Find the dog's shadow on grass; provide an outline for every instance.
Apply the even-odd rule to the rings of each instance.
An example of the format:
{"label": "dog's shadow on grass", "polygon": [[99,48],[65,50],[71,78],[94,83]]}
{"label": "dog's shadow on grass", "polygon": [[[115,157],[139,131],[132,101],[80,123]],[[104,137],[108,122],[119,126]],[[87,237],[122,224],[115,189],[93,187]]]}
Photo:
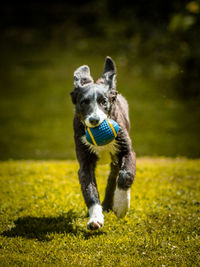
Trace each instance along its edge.
{"label": "dog's shadow on grass", "polygon": [[68,212],[63,215],[56,217],[34,217],[30,216],[20,217],[14,221],[15,226],[9,230],[5,231],[0,235],[10,237],[17,237],[19,236],[30,239],[37,239],[40,241],[49,241],[53,239],[55,233],[62,234],[70,234],[76,236],[80,236],[85,239],[88,239],[92,237],[101,235],[106,233],[102,231],[88,231],[87,229],[77,225],[76,222],[78,215],[73,210],[69,210]]}

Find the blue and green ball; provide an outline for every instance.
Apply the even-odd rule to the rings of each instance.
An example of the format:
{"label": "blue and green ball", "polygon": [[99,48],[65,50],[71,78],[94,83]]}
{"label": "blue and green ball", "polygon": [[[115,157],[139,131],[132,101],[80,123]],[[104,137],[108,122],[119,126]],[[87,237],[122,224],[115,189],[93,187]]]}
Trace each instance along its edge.
{"label": "blue and green ball", "polygon": [[89,126],[86,131],[86,137],[87,141],[93,145],[98,146],[102,146],[108,144],[114,140],[117,136],[117,134],[119,130],[119,126],[117,122],[111,119],[106,119],[98,126],[93,128],[89,128]]}

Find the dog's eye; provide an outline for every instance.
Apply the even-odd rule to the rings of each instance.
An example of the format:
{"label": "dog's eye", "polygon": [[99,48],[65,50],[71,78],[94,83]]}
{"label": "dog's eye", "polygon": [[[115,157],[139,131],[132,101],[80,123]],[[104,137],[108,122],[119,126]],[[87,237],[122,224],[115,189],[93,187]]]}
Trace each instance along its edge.
{"label": "dog's eye", "polygon": [[88,99],[83,99],[80,103],[81,106],[84,106],[89,104],[90,102],[90,100]]}
{"label": "dog's eye", "polygon": [[104,105],[103,106],[107,105],[107,100],[104,98],[100,98],[102,99],[98,99],[100,100],[98,101],[100,105]]}
{"label": "dog's eye", "polygon": [[107,106],[107,101],[108,100],[105,99],[101,100],[101,104],[105,106],[106,104]]}

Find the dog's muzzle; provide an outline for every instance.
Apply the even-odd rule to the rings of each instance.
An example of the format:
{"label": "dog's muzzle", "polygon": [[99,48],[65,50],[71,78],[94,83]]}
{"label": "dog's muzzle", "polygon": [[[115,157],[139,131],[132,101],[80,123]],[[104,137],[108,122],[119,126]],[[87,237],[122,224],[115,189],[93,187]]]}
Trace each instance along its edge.
{"label": "dog's muzzle", "polygon": [[99,125],[100,119],[100,117],[98,116],[91,116],[90,118],[89,116],[89,121],[91,125],[95,126],[95,127]]}

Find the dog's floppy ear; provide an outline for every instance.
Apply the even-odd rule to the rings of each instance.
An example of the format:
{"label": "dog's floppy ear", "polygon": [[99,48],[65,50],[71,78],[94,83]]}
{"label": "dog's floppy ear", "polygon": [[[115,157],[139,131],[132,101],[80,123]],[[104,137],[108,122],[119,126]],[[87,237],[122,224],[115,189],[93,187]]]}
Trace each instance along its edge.
{"label": "dog's floppy ear", "polygon": [[77,91],[75,90],[71,92],[70,93],[73,105],[74,104],[76,104],[77,95]]}
{"label": "dog's floppy ear", "polygon": [[79,90],[90,83],[93,83],[93,79],[90,74],[90,70],[88,66],[86,65],[84,65],[80,67],[74,72],[74,92],[73,90],[70,94],[72,99],[73,104],[76,104],[76,100],[78,93]]}
{"label": "dog's floppy ear", "polygon": [[106,59],[104,67],[104,71],[103,72],[102,77],[104,80],[106,82],[104,83],[108,85],[110,89],[116,89],[116,69],[115,64],[111,57],[107,56]]}
{"label": "dog's floppy ear", "polygon": [[93,79],[90,74],[90,70],[88,66],[86,65],[84,65],[80,67],[74,72],[74,88],[82,87],[89,83],[93,83]]}

